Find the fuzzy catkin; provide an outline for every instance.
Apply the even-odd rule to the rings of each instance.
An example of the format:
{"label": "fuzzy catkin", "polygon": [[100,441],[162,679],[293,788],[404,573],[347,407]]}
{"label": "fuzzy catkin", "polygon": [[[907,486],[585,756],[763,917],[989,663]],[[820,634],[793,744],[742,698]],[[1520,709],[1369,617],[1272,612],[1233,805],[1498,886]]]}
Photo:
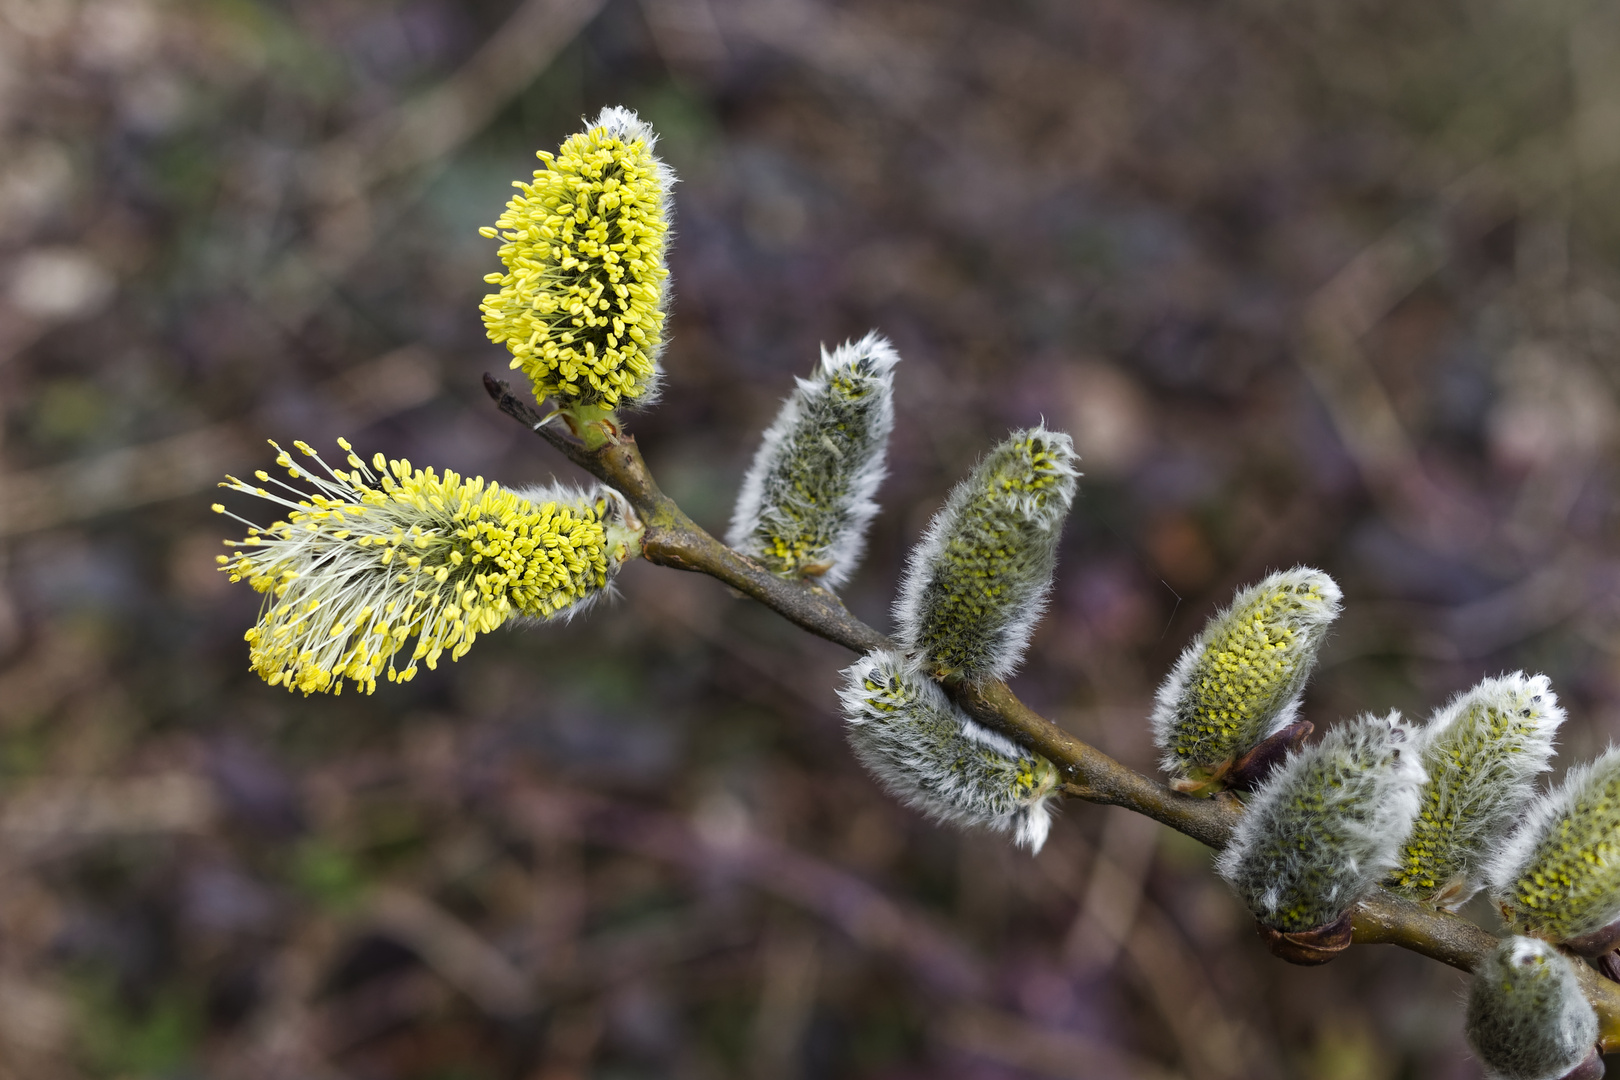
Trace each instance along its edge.
{"label": "fuzzy catkin", "polygon": [[1060,781],[1056,768],[1048,760],[977,724],[954,704],[937,684],[899,653],[880,651],[869,654],[845,670],[845,688],[839,692],[848,723],[847,734],[856,756],[897,799],[937,820],[1013,833],[1016,842],[1038,853],[1048,835],[1051,809]]}
{"label": "fuzzy catkin", "polygon": [[1522,825],[1492,854],[1484,873],[1509,930],[1558,942],[1588,935],[1620,919],[1620,748],[1613,747],[1590,764],[1571,769],[1560,786],[1538,797],[1523,814]]}
{"label": "fuzzy catkin", "polygon": [[[266,596],[256,625],[246,633],[252,666],[270,684],[303,691],[340,693],[348,680],[370,694],[383,674],[391,681],[410,681],[422,660],[431,670],[445,652],[453,661],[464,655],[476,639],[512,619],[569,617],[608,591],[611,574],[639,550],[641,528],[626,500],[610,489],[537,488],[513,491],[485,481],[375,456],[369,466],[340,438],[348,469],[333,469],[305,442],[293,445],[317,467],[301,465],[277,445],[277,461],[302,488],[258,471],[253,485],[229,476],[223,486],[282,507],[287,517],[264,527],[230,513],[249,528],[245,540],[225,542],[233,553],[217,557],[220,569]],[[402,669],[395,662],[411,638],[417,639]]]}
{"label": "fuzzy catkin", "polygon": [[1420,811],[1401,849],[1400,863],[1384,884],[1401,894],[1454,910],[1483,887],[1483,865],[1491,848],[1506,835],[1535,796],[1535,779],[1549,768],[1557,730],[1565,717],[1546,676],[1517,673],[1481,682],[1440,709],[1418,736],[1422,763],[1429,777],[1420,794]]}
{"label": "fuzzy catkin", "polygon": [[1264,926],[1285,933],[1300,933],[1332,924],[1389,872],[1418,807],[1418,791],[1425,778],[1407,726],[1394,711],[1386,717],[1365,716],[1334,728],[1317,744],[1291,755],[1257,791],[1215,866]]}
{"label": "fuzzy catkin", "polygon": [[1214,774],[1296,717],[1301,695],[1326,632],[1339,613],[1342,593],[1331,577],[1316,569],[1300,567],[1276,573],[1237,593],[1229,607],[1216,614],[1183,653],[1157,692],[1152,724],[1164,771],[1178,778],[1203,779]]}
{"label": "fuzzy catkin", "polygon": [[874,332],[829,353],[823,350],[821,361],[809,379],[800,379],[765,434],[741,487],[727,540],[729,545],[756,558],[781,575],[816,578],[830,589],[840,587],[855,570],[864,548],[866,530],[879,507],[872,499],[885,474],[886,447],[893,424],[893,369],[899,358],[888,341]]}
{"label": "fuzzy catkin", "polygon": [[897,633],[906,650],[941,673],[959,673],[972,681],[1008,676],[1018,665],[1046,602],[1055,563],[1057,542],[1077,486],[1076,456],[1069,436],[1039,427],[1017,431],[990,452],[952,492],[911,554],[895,607]]}
{"label": "fuzzy catkin", "polygon": [[1548,943],[1527,937],[1511,937],[1502,941],[1475,970],[1468,997],[1464,1032],[1471,1047],[1497,1080],[1558,1080],[1579,1066],[1596,1047],[1599,1025],[1594,1010],[1582,992],[1572,964]]}
{"label": "fuzzy catkin", "polygon": [[481,307],[488,337],[512,352],[511,366],[529,376],[537,399],[554,398],[561,409],[576,412],[649,404],[656,396],[668,298],[666,252],[673,213],[671,194],[675,174],[654,153],[658,136],[631,110],[608,106],[585,129],[566,140],[556,153],[539,152],[543,167],[519,187],[494,226],[481,229],[481,235],[502,240],[498,253],[505,269],[484,279],[498,290],[484,297]]}

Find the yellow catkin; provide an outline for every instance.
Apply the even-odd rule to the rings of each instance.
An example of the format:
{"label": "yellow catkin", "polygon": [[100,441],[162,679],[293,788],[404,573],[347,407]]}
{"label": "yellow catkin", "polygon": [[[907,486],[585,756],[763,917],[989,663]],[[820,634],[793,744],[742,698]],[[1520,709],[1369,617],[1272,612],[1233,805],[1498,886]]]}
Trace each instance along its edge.
{"label": "yellow catkin", "polygon": [[1015,432],[993,449],[953,491],[911,554],[895,607],[898,637],[909,652],[923,658],[936,673],[959,673],[973,681],[1007,676],[1019,664],[1050,588],[1060,531],[1077,489],[1078,459],[1068,435],[1038,427]]}
{"label": "yellow catkin", "polygon": [[[306,692],[340,692],[348,679],[370,694],[383,673],[391,681],[409,681],[423,660],[431,670],[446,651],[454,661],[465,654],[479,634],[488,633],[514,616],[549,617],[603,592],[609,573],[629,552],[616,542],[618,497],[603,489],[593,496],[567,490],[542,492],[558,498],[529,498],[491,483],[376,455],[370,468],[340,439],[351,469],[334,471],[304,442],[294,445],[325,472],[325,477],[297,463],[279,445],[277,463],[312,491],[257,473],[258,485],[230,477],[221,485],[286,507],[285,517],[263,528],[249,522],[246,539],[226,542],[232,553],[218,557],[220,569],[266,596],[256,625],[246,633],[252,668],[270,684]],[[395,658],[414,637],[415,644],[403,669]]]}
{"label": "yellow catkin", "polygon": [[1230,607],[1216,615],[1183,653],[1157,693],[1152,725],[1164,769],[1177,778],[1218,777],[1224,768],[1292,718],[1323,637],[1340,610],[1340,590],[1328,575],[1308,567],[1278,572],[1237,593]]}
{"label": "yellow catkin", "polygon": [[1518,673],[1485,680],[1438,711],[1419,739],[1423,765],[1429,776],[1421,792],[1421,809],[1402,847],[1400,862],[1384,884],[1410,898],[1454,909],[1481,887],[1483,863],[1533,802],[1537,777],[1550,766],[1555,733],[1565,717],[1546,676]]}
{"label": "yellow catkin", "polygon": [[1539,797],[1522,815],[1522,824],[1493,854],[1486,872],[1493,895],[1511,932],[1558,942],[1591,934],[1620,920],[1620,747],[1612,747],[1594,762],[1571,769],[1561,785]]}
{"label": "yellow catkin", "polygon": [[514,357],[510,365],[530,377],[537,399],[555,398],[563,410],[591,407],[608,410],[648,397],[657,384],[657,358],[663,345],[667,270],[665,264],[673,174],[653,153],[656,135],[629,110],[607,108],[588,129],[567,139],[556,154],[538,153],[545,167],[535,171],[532,184],[523,182],[494,227],[481,230],[484,236],[503,240],[498,253],[506,271],[485,277],[500,290],[485,297],[481,309],[490,340],[505,344]]}

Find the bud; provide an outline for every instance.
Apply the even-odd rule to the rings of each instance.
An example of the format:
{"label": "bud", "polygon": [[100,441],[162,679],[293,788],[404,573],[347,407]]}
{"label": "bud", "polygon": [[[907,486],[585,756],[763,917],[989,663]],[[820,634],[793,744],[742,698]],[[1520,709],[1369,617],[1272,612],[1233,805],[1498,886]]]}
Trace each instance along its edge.
{"label": "bud", "polygon": [[[272,686],[339,693],[348,679],[371,693],[385,668],[389,681],[409,681],[423,659],[432,670],[446,649],[454,661],[466,653],[475,639],[516,616],[543,619],[576,613],[607,591],[609,575],[640,550],[641,525],[622,496],[606,487],[586,492],[560,487],[512,491],[446,470],[442,475],[375,455],[370,468],[340,439],[350,470],[332,470],[307,443],[295,443],[326,475],[304,468],[275,443],[278,464],[313,492],[256,472],[261,487],[230,477],[221,485],[287,507],[286,517],[264,528],[237,516],[249,529],[245,540],[224,542],[235,551],[217,559],[221,569],[266,595],[256,626],[246,633],[252,667]],[[395,656],[413,636],[417,640],[406,667],[397,669]]]}
{"label": "bud", "polygon": [[1485,877],[1510,931],[1569,945],[1584,955],[1600,955],[1613,949],[1619,934],[1613,924],[1620,919],[1620,748],[1612,748],[1593,763],[1571,769],[1560,786],[1537,798],[1522,815],[1522,825],[1492,854],[1485,867]]}
{"label": "bud", "polygon": [[1347,920],[1351,908],[1392,869],[1418,807],[1418,790],[1426,778],[1406,725],[1395,711],[1387,717],[1364,716],[1334,728],[1317,744],[1294,753],[1258,788],[1225,850],[1218,856],[1215,868],[1249,906],[1262,926],[1283,935],[1311,934]]}
{"label": "bud", "polygon": [[1061,526],[1074,497],[1078,473],[1071,439],[1041,427],[1017,431],[989,453],[953,491],[911,554],[895,609],[899,638],[907,650],[940,674],[959,674],[972,681],[1003,678],[1017,668],[1050,589]]}
{"label": "bud", "polygon": [[1502,1080],[1551,1080],[1602,1077],[1604,1072],[1597,1048],[1599,1024],[1594,1010],[1581,991],[1577,975],[1570,962],[1548,943],[1523,936],[1504,939],[1477,967],[1469,991],[1465,1024],[1466,1039],[1493,1076]]}
{"label": "bud", "polygon": [[1012,833],[1016,842],[1038,853],[1050,828],[1050,804],[1057,795],[1061,779],[1052,763],[972,721],[913,662],[895,652],[873,652],[845,670],[846,686],[840,693],[848,723],[848,736],[855,754],[893,796],[936,820]]}
{"label": "bud", "polygon": [[533,183],[515,182],[521,193],[513,197],[494,227],[479,230],[483,236],[502,239],[498,254],[507,270],[484,278],[500,290],[483,298],[482,310],[489,338],[513,353],[512,367],[530,376],[537,399],[555,398],[560,408],[581,420],[601,418],[619,405],[649,403],[656,392],[667,296],[665,250],[672,212],[670,194],[675,175],[653,152],[657,135],[630,110],[606,107],[588,129],[567,139],[556,154],[538,152],[545,167],[534,172]]}
{"label": "bud", "polygon": [[1421,792],[1420,811],[1402,847],[1400,863],[1384,884],[1408,897],[1454,910],[1483,887],[1483,866],[1489,850],[1515,825],[1534,797],[1535,777],[1548,769],[1556,733],[1565,716],[1545,676],[1527,677],[1520,672],[1483,682],[1438,711],[1417,739],[1428,780]]}
{"label": "bud", "polygon": [[1278,735],[1295,722],[1302,693],[1328,628],[1340,612],[1341,591],[1331,577],[1315,569],[1298,567],[1272,575],[1236,594],[1230,607],[1216,614],[1182,654],[1157,692],[1152,720],[1155,742],[1162,752],[1161,764],[1178,790],[1207,794],[1230,784],[1234,764],[1270,736]]}
{"label": "bud", "polygon": [[801,379],[766,432],[743,483],[727,538],[728,543],[783,575],[816,579],[835,589],[850,577],[863,551],[866,529],[879,508],[872,498],[884,476],[887,442],[893,422],[893,367],[900,359],[888,342],[874,332],[823,355],[810,380]]}

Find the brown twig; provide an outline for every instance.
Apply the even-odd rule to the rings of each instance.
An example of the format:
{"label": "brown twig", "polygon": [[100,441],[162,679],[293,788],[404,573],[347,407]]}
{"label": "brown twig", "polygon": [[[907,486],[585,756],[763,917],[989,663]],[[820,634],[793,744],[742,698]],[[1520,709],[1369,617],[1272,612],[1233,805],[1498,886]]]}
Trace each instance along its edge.
{"label": "brown twig", "polygon": [[[627,496],[647,526],[642,555],[655,564],[710,575],[753,598],[804,629],[861,653],[894,646],[889,639],[853,616],[835,595],[815,585],[787,580],[720,543],[692,521],[656,484],[631,435],[592,451],[557,423],[551,423],[503,382],[485,374],[485,388],[501,410],[532,429],[577,465]],[[1202,800],[1181,794],[1119,763],[1025,706],[1002,681],[978,684],[946,680],[946,689],[971,716],[1005,733],[1057,764],[1065,776],[1064,794],[1091,802],[1120,806],[1145,815],[1217,849],[1224,846],[1243,810],[1230,794]],[[1406,948],[1469,972],[1495,947],[1497,938],[1472,922],[1378,890],[1358,904],[1352,917],[1356,944],[1388,943]],[[1583,963],[1576,965],[1585,990],[1599,1015],[1603,1048],[1620,1050],[1620,988]]]}
{"label": "brown twig", "polygon": [[813,633],[862,653],[892,646],[888,639],[852,616],[834,594],[818,587],[788,582],[717,541],[688,517],[655,483],[631,435],[592,451],[570,435],[560,420],[546,423],[542,414],[512,392],[507,384],[485,374],[484,386],[501,410],[532,429],[573,462],[627,497],[646,526],[642,553],[651,563],[706,574],[757,600]]}

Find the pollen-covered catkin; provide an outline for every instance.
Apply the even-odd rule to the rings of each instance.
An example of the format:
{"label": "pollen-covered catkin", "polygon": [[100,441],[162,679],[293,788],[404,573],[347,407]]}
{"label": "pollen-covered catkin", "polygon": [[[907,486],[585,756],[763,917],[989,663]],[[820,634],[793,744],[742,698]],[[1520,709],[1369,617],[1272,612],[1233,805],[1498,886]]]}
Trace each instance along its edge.
{"label": "pollen-covered catkin", "polygon": [[1571,769],[1560,786],[1538,797],[1522,815],[1522,824],[1493,854],[1484,870],[1491,894],[1500,907],[1509,930],[1561,943],[1595,933],[1620,918],[1620,748],[1613,747],[1592,763]]}
{"label": "pollen-covered catkin", "polygon": [[556,154],[538,153],[545,167],[534,172],[532,184],[523,182],[494,227],[481,229],[483,236],[502,240],[498,254],[506,269],[484,278],[500,290],[485,297],[481,306],[489,339],[506,345],[513,357],[511,366],[530,376],[537,399],[555,398],[562,409],[572,412],[650,403],[656,391],[667,301],[665,253],[672,214],[673,172],[653,153],[657,135],[629,109],[607,107],[584,131],[567,138]]}
{"label": "pollen-covered catkin", "polygon": [[1216,869],[1246,903],[1262,925],[1284,933],[1302,933],[1332,924],[1391,870],[1418,807],[1418,791],[1425,778],[1409,727],[1393,712],[1386,717],[1365,716],[1336,727],[1317,744],[1292,754],[1255,793],[1231,840],[1216,862]]}
{"label": "pollen-covered catkin", "polygon": [[897,799],[937,820],[1013,833],[1016,842],[1037,852],[1043,845],[1050,826],[1050,806],[1061,783],[1056,768],[1044,758],[983,727],[964,714],[915,663],[895,652],[873,652],[845,670],[845,687],[840,693],[848,723],[847,734],[856,756]]}
{"label": "pollen-covered catkin", "polygon": [[940,673],[961,675],[972,681],[1009,676],[1020,661],[1049,592],[1061,527],[1072,502],[1079,474],[1071,439],[1041,426],[1015,432],[990,452],[952,492],[911,554],[895,607],[898,637],[907,651]]}
{"label": "pollen-covered catkin", "polygon": [[1600,1028],[1594,1009],[1583,995],[1572,963],[1546,942],[1526,937],[1511,937],[1502,941],[1475,970],[1467,1002],[1465,1033],[1472,1048],[1496,1080],[1556,1080],[1566,1076],[1594,1054]]}
{"label": "pollen-covered catkin", "polygon": [[1420,811],[1402,847],[1399,864],[1384,884],[1403,895],[1454,910],[1483,887],[1483,865],[1490,849],[1506,835],[1535,796],[1535,778],[1549,768],[1556,732],[1565,717],[1545,675],[1530,677],[1520,672],[1484,681],[1444,706],[1417,735],[1427,779],[1420,793]]}
{"label": "pollen-covered catkin", "polygon": [[[308,488],[293,486],[260,471],[255,486],[229,476],[223,486],[285,507],[286,518],[263,527],[238,516],[248,530],[245,540],[224,542],[233,552],[217,558],[221,570],[266,595],[256,625],[246,633],[252,668],[274,687],[339,693],[348,679],[370,694],[384,671],[391,682],[414,678],[420,659],[431,669],[446,650],[454,661],[466,653],[475,639],[517,616],[544,619],[575,613],[607,591],[611,573],[639,552],[641,525],[622,496],[603,486],[588,492],[558,487],[515,492],[446,470],[441,474],[377,454],[369,466],[341,439],[350,469],[331,469],[307,443],[294,443],[325,475],[304,467],[278,446],[277,463]],[[396,656],[412,636],[417,641],[403,670],[396,666]]]}
{"label": "pollen-covered catkin", "polygon": [[1331,577],[1315,569],[1298,567],[1271,575],[1236,594],[1231,605],[1214,616],[1181,655],[1157,693],[1151,722],[1163,769],[1176,778],[1194,781],[1217,779],[1234,760],[1295,719],[1301,695],[1327,631],[1340,612],[1341,592]]}
{"label": "pollen-covered catkin", "polygon": [[783,575],[816,578],[831,589],[842,585],[856,568],[864,547],[866,529],[879,508],[872,498],[884,476],[887,442],[893,423],[893,369],[899,358],[889,343],[875,333],[826,353],[809,379],[801,379],[765,434],[740,491],[727,542]]}

